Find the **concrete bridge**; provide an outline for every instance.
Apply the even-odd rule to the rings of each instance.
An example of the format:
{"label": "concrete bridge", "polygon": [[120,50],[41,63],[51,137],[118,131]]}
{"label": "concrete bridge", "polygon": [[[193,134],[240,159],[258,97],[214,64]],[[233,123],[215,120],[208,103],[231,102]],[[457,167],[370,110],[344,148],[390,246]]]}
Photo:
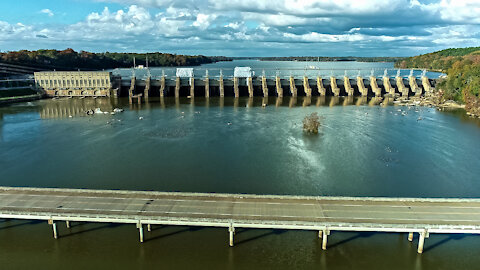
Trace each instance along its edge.
{"label": "concrete bridge", "polygon": [[65,222],[68,229],[71,222],[99,222],[132,224],[138,227],[140,242],[143,242],[145,225],[149,231],[152,225],[171,225],[221,227],[228,229],[228,244],[234,246],[234,237],[236,228],[260,228],[316,231],[322,242],[322,250],[327,248],[328,236],[336,231],[387,232],[407,233],[409,242],[413,240],[414,233],[419,233],[418,254],[423,252],[425,240],[432,233],[465,234],[480,234],[480,199],[431,199],[397,198],[316,197],[300,196],[269,196],[234,194],[179,193],[159,192],[60,189],[0,187],[0,218],[11,219],[44,220],[52,226],[54,239],[60,237],[58,222]]}

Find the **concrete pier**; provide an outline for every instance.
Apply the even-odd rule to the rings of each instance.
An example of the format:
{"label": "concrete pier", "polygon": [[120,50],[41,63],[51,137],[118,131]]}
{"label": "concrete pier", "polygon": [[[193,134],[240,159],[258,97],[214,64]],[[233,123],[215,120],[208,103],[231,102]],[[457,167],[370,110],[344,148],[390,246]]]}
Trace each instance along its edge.
{"label": "concrete pier", "polygon": [[247,80],[247,85],[249,96],[250,98],[254,96],[254,92],[253,85],[252,77],[248,77]]}
{"label": "concrete pier", "polygon": [[238,77],[234,77],[234,94],[235,98],[238,98],[239,96],[239,79]]}
{"label": "concrete pier", "polygon": [[225,95],[224,84],[223,75],[221,75],[219,79],[219,85],[220,97],[224,97]]}
{"label": "concrete pier", "polygon": [[136,77],[134,76],[131,77],[130,87],[128,91],[130,99],[133,96],[136,88]]}
{"label": "concrete pier", "polygon": [[344,84],[345,90],[347,94],[347,96],[353,96],[354,94],[354,89],[351,87],[350,80],[347,76],[344,76]]}
{"label": "concrete pier", "polygon": [[58,235],[56,223],[52,220],[49,220],[48,222],[51,226],[52,224],[52,227],[54,239],[58,239]]}
{"label": "concrete pier", "polygon": [[136,77],[132,75],[130,87],[128,92],[129,98],[129,103],[131,104],[133,103],[133,99],[137,98],[138,99],[138,103],[141,103],[141,98],[142,94],[138,95],[135,94],[136,86]]}
{"label": "concrete pier", "polygon": [[318,76],[317,79],[317,90],[319,95],[322,96],[326,96],[326,90],[323,84],[323,80],[322,77]]}
{"label": "concrete pier", "polygon": [[382,93],[382,89],[378,86],[377,82],[377,78],[373,76],[371,76],[370,79],[370,85],[372,89],[373,94],[374,92],[375,97],[381,97]]}
{"label": "concrete pier", "polygon": [[180,77],[176,77],[175,84],[175,98],[178,98],[180,95],[181,79]]}
{"label": "concrete pier", "polygon": [[309,81],[307,76],[304,76],[303,79],[303,84],[305,93],[307,97],[311,97],[312,95],[312,90],[310,86]]}
{"label": "concrete pier", "polygon": [[417,252],[420,254],[423,253],[424,246],[425,240],[425,239],[429,237],[429,234],[427,230],[425,230],[421,232],[420,231],[419,236],[418,248]]}
{"label": "concrete pier", "polygon": [[140,223],[138,224],[137,225],[137,226],[139,230],[139,239],[140,243],[143,243],[144,241],[143,226],[144,225]]}
{"label": "concrete pier", "polygon": [[268,93],[267,78],[264,76],[263,75],[261,79],[262,81],[262,87],[263,95],[264,97],[268,97]]}
{"label": "concrete pier", "polygon": [[151,85],[151,78],[149,75],[146,80],[146,83],[143,96],[144,96],[145,100],[148,100],[149,98],[150,89]]}
{"label": "concrete pier", "polygon": [[231,226],[230,224],[229,229],[229,246],[232,247],[234,246],[234,239],[235,229],[232,224]]}
{"label": "concrete pier", "polygon": [[208,98],[210,97],[210,80],[208,74],[207,74],[205,78],[205,97]]}
{"label": "concrete pier", "polygon": [[338,97],[340,94],[340,90],[338,86],[337,85],[337,81],[335,77],[333,76],[331,76],[330,79],[330,83],[332,92],[335,97]]}
{"label": "concrete pier", "polygon": [[277,96],[279,97],[283,97],[283,89],[281,84],[281,80],[279,76],[276,76],[275,79],[276,88]]}
{"label": "concrete pier", "polygon": [[422,94],[422,90],[418,85],[416,81],[416,77],[412,76],[409,76],[409,84],[411,89],[415,96],[420,96]]}
{"label": "concrete pier", "polygon": [[163,74],[160,80],[160,97],[164,97],[165,96],[166,80],[165,76]]}
{"label": "concrete pier", "polygon": [[396,82],[398,90],[400,93],[402,97],[408,97],[409,93],[409,88],[408,88],[404,85],[403,78],[404,77],[397,76],[396,78]]}
{"label": "concrete pier", "polygon": [[323,233],[322,240],[322,250],[326,250],[327,248],[327,244],[328,236],[330,235],[330,231],[328,230],[323,230],[322,235]]}
{"label": "concrete pier", "polygon": [[297,89],[295,84],[295,80],[293,76],[290,76],[289,80],[290,84],[290,91],[292,96],[295,97],[297,96]]}
{"label": "concrete pier", "polygon": [[411,242],[413,241],[413,232],[409,232],[408,237],[408,241]]}
{"label": "concrete pier", "polygon": [[194,98],[193,97],[195,96],[194,92],[195,86],[195,81],[194,77],[190,77],[189,81],[190,83],[190,97]]}
{"label": "concrete pier", "polygon": [[395,88],[391,86],[390,78],[388,76],[384,76],[383,79],[383,83],[386,93],[392,96],[396,95],[395,94]]}
{"label": "concrete pier", "polygon": [[362,97],[363,96],[368,96],[368,88],[365,87],[363,79],[361,76],[358,76],[357,79],[357,84],[359,91]]}
{"label": "concrete pier", "polygon": [[431,86],[429,78],[425,76],[422,76],[422,85],[426,93],[430,93],[434,91],[434,88]]}

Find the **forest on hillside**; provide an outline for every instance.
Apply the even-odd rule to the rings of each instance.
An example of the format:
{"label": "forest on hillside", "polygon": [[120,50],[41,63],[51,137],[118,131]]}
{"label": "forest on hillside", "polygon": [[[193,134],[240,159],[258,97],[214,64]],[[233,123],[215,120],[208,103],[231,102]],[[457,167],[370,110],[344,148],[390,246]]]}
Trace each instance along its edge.
{"label": "forest on hillside", "polygon": [[395,65],[396,68],[420,68],[432,70],[437,71],[445,72],[452,67],[455,62],[466,60],[470,60],[473,62],[478,62],[480,58],[480,47],[470,47],[466,48],[453,48],[444,50],[422,55],[406,58],[396,62]]}
{"label": "forest on hillside", "polygon": [[443,99],[448,100],[455,100],[466,104],[466,109],[478,115],[480,112],[480,47],[471,47],[467,48],[449,49],[405,59],[396,63],[396,67],[401,68],[421,68],[437,70],[447,73],[447,78],[440,82],[438,85],[439,90],[443,92]]}
{"label": "forest on hillside", "polygon": [[170,54],[157,52],[145,54],[131,53],[113,53],[109,52],[101,53],[95,53],[84,51],[77,52],[72,49],[60,50],[44,50],[30,51],[26,50],[6,52],[0,53],[0,62],[47,69],[68,70],[84,69],[91,70],[96,70],[133,67],[134,57],[137,65],[146,65],[146,59],[148,59],[149,66],[197,66],[203,64],[221,61],[229,61],[229,58],[220,56],[211,57],[200,55],[194,56]]}

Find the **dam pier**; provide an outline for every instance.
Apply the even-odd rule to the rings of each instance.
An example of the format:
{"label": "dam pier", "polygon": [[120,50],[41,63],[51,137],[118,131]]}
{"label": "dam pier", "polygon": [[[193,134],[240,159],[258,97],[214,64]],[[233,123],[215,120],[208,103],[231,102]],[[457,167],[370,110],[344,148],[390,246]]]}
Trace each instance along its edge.
{"label": "dam pier", "polygon": [[322,243],[322,250],[327,249],[329,235],[337,231],[372,232],[387,232],[408,233],[407,240],[412,242],[414,233],[419,235],[417,253],[423,253],[426,238],[432,233],[447,234],[480,234],[480,199],[452,199],[336,197],[290,196],[231,194],[190,193],[139,191],[33,188],[0,187],[0,219],[18,219],[47,221],[52,227],[54,239],[61,237],[57,224],[63,221],[68,229],[72,222],[92,222],[130,224],[135,225],[138,230],[140,243],[144,241],[144,226],[150,232],[152,225],[168,225],[214,227],[226,228],[228,233],[228,246],[234,246],[235,229],[242,228],[299,230],[317,231]]}
{"label": "dam pier", "polygon": [[130,103],[146,101],[153,96],[165,97],[169,96],[180,97],[198,97],[229,96],[237,98],[241,96],[253,97],[257,96],[264,97],[275,96],[279,97],[288,96],[296,97],[301,96],[354,96],[369,97],[398,96],[403,97],[427,95],[432,92],[436,83],[436,79],[430,79],[424,73],[421,77],[413,76],[413,70],[409,76],[400,76],[399,72],[394,76],[377,76],[363,77],[359,75],[354,78],[346,75],[341,78],[333,76],[326,77],[305,75],[301,77],[289,76],[280,76],[277,71],[276,76],[265,76],[265,69],[259,77],[248,67],[236,67],[232,76],[224,76],[221,69],[218,76],[213,76],[207,69],[202,77],[192,68],[177,68],[175,76],[168,76],[164,73],[160,76],[152,76],[149,71],[144,76],[137,76],[134,71],[130,77],[114,75],[110,72],[35,72],[35,87],[50,97],[98,97],[102,96],[129,97]]}

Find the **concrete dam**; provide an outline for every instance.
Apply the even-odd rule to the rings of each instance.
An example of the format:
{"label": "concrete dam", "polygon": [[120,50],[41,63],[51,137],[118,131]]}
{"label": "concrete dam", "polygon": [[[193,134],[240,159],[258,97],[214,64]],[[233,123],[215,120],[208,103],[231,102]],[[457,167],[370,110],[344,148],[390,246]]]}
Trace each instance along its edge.
{"label": "concrete dam", "polygon": [[428,78],[425,74],[420,77],[414,76],[412,71],[409,76],[400,76],[399,72],[394,76],[376,76],[364,77],[360,76],[352,77],[345,76],[341,77],[301,76],[266,76],[264,71],[262,75],[258,76],[248,67],[236,67],[233,76],[223,76],[221,70],[219,76],[210,76],[207,69],[204,76],[194,76],[194,68],[177,68],[175,76],[151,76],[149,71],[147,76],[136,76],[134,71],[131,76],[116,76],[109,72],[35,72],[35,81],[37,89],[45,92],[47,96],[75,96],[79,97],[98,96],[129,97],[131,101],[141,101],[153,96],[193,97],[197,96],[206,97],[216,96],[223,97],[227,96],[234,97],[246,96],[251,97],[258,96],[262,97],[275,96],[279,97],[290,96],[358,96],[367,97],[398,96],[404,97],[419,96],[432,92],[436,84],[436,80]]}

